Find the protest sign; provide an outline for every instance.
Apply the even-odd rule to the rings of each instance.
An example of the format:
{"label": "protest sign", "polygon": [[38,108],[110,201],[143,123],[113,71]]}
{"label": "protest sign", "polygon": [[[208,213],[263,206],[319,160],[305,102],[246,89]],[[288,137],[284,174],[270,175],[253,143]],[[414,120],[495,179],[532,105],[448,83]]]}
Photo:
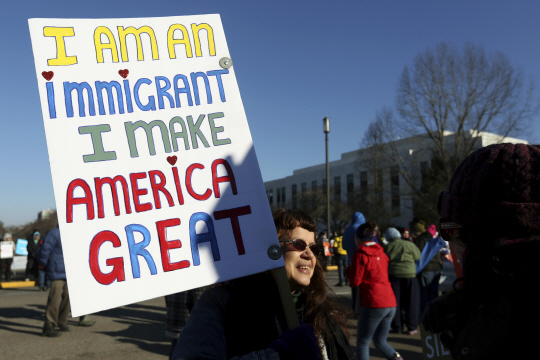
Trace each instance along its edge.
{"label": "protest sign", "polygon": [[278,241],[219,14],[175,17],[119,19],[30,19],[29,23],[53,181],[73,317],[198,287],[283,266],[283,259],[269,259],[268,249]]}
{"label": "protest sign", "polygon": [[14,242],[12,241],[0,241],[0,258],[4,259],[9,258],[13,258],[14,254],[13,252],[14,246]]}
{"label": "protest sign", "polygon": [[425,328],[421,323],[420,328],[422,344],[422,352],[424,360],[451,360],[452,358],[450,350],[445,347],[442,343],[440,339],[440,334],[435,334],[425,329]]}
{"label": "protest sign", "polygon": [[26,256],[28,255],[27,248],[28,241],[24,239],[18,239],[17,242],[15,252],[15,254],[20,255]]}

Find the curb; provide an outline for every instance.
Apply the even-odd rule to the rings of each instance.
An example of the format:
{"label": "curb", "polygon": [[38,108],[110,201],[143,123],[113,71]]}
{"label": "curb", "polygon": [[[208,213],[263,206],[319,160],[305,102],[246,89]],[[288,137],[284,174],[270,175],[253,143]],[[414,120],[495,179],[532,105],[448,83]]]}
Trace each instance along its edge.
{"label": "curb", "polygon": [[4,289],[11,288],[31,287],[34,287],[35,285],[35,281],[15,281],[13,282],[0,282],[0,288]]}

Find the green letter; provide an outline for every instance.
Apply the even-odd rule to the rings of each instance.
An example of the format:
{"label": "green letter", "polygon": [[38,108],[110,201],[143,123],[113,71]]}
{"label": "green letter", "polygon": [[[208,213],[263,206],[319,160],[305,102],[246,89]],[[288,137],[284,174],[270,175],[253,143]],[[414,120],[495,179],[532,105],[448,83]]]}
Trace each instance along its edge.
{"label": "green letter", "polygon": [[85,163],[90,162],[112,160],[116,160],[116,155],[114,151],[104,151],[101,134],[103,132],[108,132],[111,130],[110,125],[106,124],[101,125],[89,126],[78,127],[79,134],[90,134],[94,150],[94,154],[90,155],[83,155],[83,159]]}
{"label": "green letter", "polygon": [[208,117],[211,130],[213,144],[216,146],[222,145],[229,144],[231,143],[230,139],[223,139],[221,140],[217,139],[217,133],[225,131],[223,127],[216,127],[214,123],[214,119],[216,118],[220,118],[224,117],[224,113],[222,112],[218,112],[220,113],[209,114]]}

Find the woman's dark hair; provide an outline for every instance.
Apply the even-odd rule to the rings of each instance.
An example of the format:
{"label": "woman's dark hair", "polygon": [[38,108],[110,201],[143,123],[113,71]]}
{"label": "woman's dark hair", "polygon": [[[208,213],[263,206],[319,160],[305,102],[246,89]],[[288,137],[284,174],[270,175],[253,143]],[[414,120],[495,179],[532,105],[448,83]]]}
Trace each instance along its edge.
{"label": "woman's dark hair", "polygon": [[[314,326],[316,335],[321,335],[325,338],[330,338],[333,334],[328,333],[329,328],[327,322],[334,320],[348,337],[347,320],[350,310],[328,296],[328,287],[321,264],[321,258],[317,256],[314,272],[309,285],[302,291],[306,297],[305,318],[307,322]],[[275,211],[273,215],[275,224],[279,239],[287,239],[295,228],[300,227],[316,234],[316,224],[310,216],[299,210],[287,210],[282,208]],[[328,318],[328,314],[332,314],[332,318]]]}

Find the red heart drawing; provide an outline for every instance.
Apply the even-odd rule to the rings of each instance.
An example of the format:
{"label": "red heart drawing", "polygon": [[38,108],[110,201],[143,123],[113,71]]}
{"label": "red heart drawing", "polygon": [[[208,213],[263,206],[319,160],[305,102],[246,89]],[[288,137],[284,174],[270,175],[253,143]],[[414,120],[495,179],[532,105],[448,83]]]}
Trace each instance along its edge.
{"label": "red heart drawing", "polygon": [[125,70],[120,70],[118,71],[119,75],[125,79],[125,77],[126,79],[129,73],[129,70],[127,69],[123,69]]}
{"label": "red heart drawing", "polygon": [[44,71],[43,70],[42,75],[47,81],[50,81],[53,77],[54,75],[53,71]]}
{"label": "red heart drawing", "polygon": [[175,164],[177,161],[177,157],[176,155],[174,156],[169,156],[168,155],[167,160],[171,165],[175,165]]}

